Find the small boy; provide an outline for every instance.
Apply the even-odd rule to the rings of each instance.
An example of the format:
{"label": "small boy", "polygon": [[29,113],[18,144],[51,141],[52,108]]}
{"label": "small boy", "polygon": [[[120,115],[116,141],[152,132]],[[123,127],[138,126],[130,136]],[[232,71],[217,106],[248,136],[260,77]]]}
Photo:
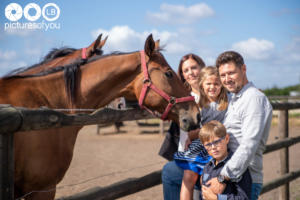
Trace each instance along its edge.
{"label": "small boy", "polygon": [[[211,161],[207,163],[203,170],[203,173],[200,179],[201,186],[200,199],[210,200],[237,199],[250,199],[251,192],[251,188],[252,180],[248,168],[246,171],[240,178],[239,182],[233,182],[224,178],[220,174],[221,171],[226,162],[230,159],[233,153],[227,147],[229,140],[229,136],[226,132],[226,129],[223,124],[218,121],[214,120],[205,124],[200,130],[199,137],[204,146],[208,153],[212,157]],[[217,180],[221,183],[226,184],[225,189],[222,194],[214,194],[207,183],[207,181],[217,176]]]}

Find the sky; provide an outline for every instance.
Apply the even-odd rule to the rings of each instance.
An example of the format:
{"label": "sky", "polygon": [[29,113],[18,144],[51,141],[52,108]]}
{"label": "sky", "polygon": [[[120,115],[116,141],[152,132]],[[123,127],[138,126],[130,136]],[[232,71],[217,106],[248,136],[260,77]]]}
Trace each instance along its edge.
{"label": "sky", "polygon": [[188,0],[167,0],[163,1],[153,0],[149,1],[135,0],[111,0],[107,1],[99,0],[87,0],[83,1],[75,0],[13,0],[0,0],[0,77],[13,70],[22,67],[30,66],[40,62],[47,53],[53,48],[60,48],[66,46],[76,48],[88,47],[97,37],[101,33],[109,38],[103,48],[105,54],[114,51],[130,52],[143,49],[147,36],[152,33],[155,40],[160,40],[160,44],[165,46],[163,54],[172,68],[176,71],[181,57],[188,53],[194,53],[200,56],[207,65],[214,65],[218,55],[227,50],[233,50],[239,52],[244,58],[247,69],[248,80],[253,82],[258,88],[263,89],[274,87],[284,87],[300,83],[300,0],[253,0],[249,1],[235,0],[216,0],[212,1]]}

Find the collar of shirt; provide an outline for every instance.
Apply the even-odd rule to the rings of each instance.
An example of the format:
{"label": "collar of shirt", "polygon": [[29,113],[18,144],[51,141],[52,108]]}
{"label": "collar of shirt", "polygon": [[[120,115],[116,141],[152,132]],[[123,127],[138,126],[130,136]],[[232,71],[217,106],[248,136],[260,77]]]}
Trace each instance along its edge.
{"label": "collar of shirt", "polygon": [[238,93],[231,93],[231,95],[232,99],[236,99],[241,97],[244,92],[250,87],[254,86],[252,82],[248,82]]}
{"label": "collar of shirt", "polygon": [[213,158],[209,161],[209,165],[213,166],[214,168],[223,166],[232,156],[233,154],[232,150],[231,152],[229,148],[228,150],[228,152],[227,156],[216,165],[215,164],[215,159]]}

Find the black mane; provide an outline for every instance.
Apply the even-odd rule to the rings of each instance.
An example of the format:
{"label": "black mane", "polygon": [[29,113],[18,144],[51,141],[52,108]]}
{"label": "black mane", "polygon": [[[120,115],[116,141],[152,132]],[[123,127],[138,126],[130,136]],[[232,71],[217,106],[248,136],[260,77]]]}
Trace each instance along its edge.
{"label": "black mane", "polygon": [[44,58],[42,62],[48,62],[56,58],[65,56],[70,54],[77,50],[78,49],[66,47],[61,47],[63,48],[53,48]]}
{"label": "black mane", "polygon": [[78,49],[66,47],[61,47],[63,48],[54,48],[45,56],[41,62],[28,67],[23,67],[16,69],[13,70],[9,72],[5,75],[4,74],[4,78],[8,77],[12,77],[21,73],[25,72],[29,70],[40,66],[41,65],[51,61],[55,59],[56,58],[65,56],[70,54],[77,50]]}
{"label": "black mane", "polygon": [[[74,61],[73,63],[61,66],[57,66],[57,67],[46,70],[36,74],[21,75],[17,73],[18,74],[8,74],[1,79],[5,80],[12,79],[29,78],[36,77],[40,77],[59,72],[63,71],[63,74],[65,83],[65,87],[67,94],[70,99],[71,103],[75,101],[75,97],[77,76],[79,72],[80,67],[88,63],[90,63],[106,57],[117,55],[121,55],[133,53],[133,52],[126,53],[120,52],[112,52],[111,54],[101,55],[96,55],[90,58],[86,59],[81,59],[81,58]],[[31,67],[36,67],[41,64],[37,64]]]}

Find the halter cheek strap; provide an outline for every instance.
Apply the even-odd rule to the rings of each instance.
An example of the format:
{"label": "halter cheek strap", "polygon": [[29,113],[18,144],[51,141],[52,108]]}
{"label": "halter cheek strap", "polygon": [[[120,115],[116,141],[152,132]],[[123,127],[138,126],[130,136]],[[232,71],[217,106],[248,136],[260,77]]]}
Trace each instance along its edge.
{"label": "halter cheek strap", "polygon": [[82,59],[87,59],[87,57],[86,53],[87,49],[86,48],[82,48],[82,50],[81,55]]}
{"label": "halter cheek strap", "polygon": [[[195,101],[194,97],[190,96],[178,98],[170,96],[163,91],[158,88],[154,85],[152,83],[149,74],[145,59],[145,53],[142,49],[140,52],[141,58],[141,65],[144,76],[143,85],[139,99],[139,104],[141,108],[141,109],[145,109],[152,114],[164,120],[166,119],[168,114],[174,105],[178,103],[190,101]],[[167,108],[166,106],[165,110],[161,116],[160,115],[160,114],[156,112],[151,110],[144,105],[143,104],[148,89],[151,89],[165,99],[168,103]]]}

